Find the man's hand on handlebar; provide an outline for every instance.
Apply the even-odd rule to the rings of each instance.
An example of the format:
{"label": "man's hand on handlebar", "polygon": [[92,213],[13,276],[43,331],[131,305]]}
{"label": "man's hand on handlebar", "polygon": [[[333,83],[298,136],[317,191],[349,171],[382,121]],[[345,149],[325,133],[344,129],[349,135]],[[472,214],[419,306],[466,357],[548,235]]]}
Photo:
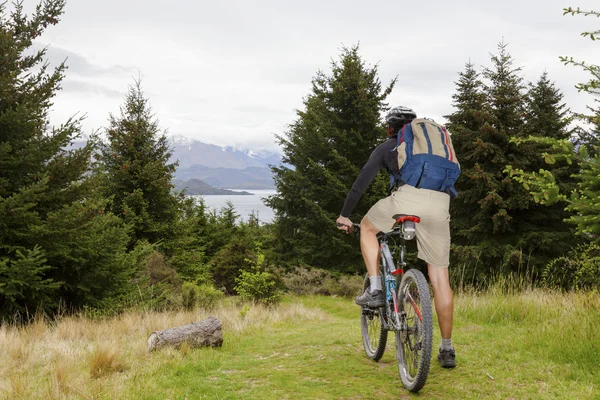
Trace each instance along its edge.
{"label": "man's hand on handlebar", "polygon": [[352,232],[353,225],[352,221],[348,218],[341,216],[339,216],[336,222],[338,229],[343,230],[348,234]]}

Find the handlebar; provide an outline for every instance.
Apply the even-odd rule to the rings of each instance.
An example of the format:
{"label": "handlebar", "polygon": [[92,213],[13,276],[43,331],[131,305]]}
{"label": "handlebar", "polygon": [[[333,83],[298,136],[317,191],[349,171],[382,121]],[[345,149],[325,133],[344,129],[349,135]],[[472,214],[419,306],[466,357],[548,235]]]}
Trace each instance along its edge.
{"label": "handlebar", "polygon": [[[403,239],[410,240],[414,239],[416,234],[415,229],[415,223],[421,222],[418,217],[408,216],[410,218],[398,218],[397,220],[400,224],[395,225],[392,231],[388,232],[379,232],[377,235],[378,240],[388,237],[397,235],[402,237]],[[360,233],[361,224],[353,223],[351,228],[346,231],[347,234],[354,233]],[[337,227],[347,227],[347,225],[337,223]],[[410,228],[405,230],[405,224],[409,224]]]}
{"label": "handlebar", "polygon": [[[354,233],[360,233],[360,224],[356,223],[353,223],[349,230],[348,229],[347,234]],[[338,222],[337,227],[343,227],[348,225],[340,224]]]}

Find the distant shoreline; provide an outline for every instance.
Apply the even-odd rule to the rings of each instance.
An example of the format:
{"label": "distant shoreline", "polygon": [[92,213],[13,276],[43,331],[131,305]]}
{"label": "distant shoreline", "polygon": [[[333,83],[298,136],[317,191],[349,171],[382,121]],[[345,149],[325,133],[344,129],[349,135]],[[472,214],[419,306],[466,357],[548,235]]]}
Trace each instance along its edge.
{"label": "distant shoreline", "polygon": [[226,189],[221,189],[227,192],[223,193],[216,193],[200,194],[196,194],[196,196],[221,196],[240,195],[250,195],[254,196],[256,194],[245,191],[238,191]]}

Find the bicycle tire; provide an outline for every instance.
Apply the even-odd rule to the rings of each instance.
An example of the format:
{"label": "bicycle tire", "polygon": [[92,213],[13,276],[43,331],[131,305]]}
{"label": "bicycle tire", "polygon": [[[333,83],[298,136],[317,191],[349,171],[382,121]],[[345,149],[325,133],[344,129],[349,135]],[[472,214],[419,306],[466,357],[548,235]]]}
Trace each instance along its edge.
{"label": "bicycle tire", "polygon": [[432,311],[430,294],[428,284],[423,274],[419,270],[411,269],[405,273],[399,286],[398,295],[399,308],[406,313],[403,324],[403,329],[396,332],[396,353],[400,378],[404,386],[411,392],[418,392],[425,385],[430,367],[432,351],[433,332]]}
{"label": "bicycle tire", "polygon": [[[384,354],[387,342],[388,331],[384,327],[384,323],[381,317],[381,309],[372,309],[364,307],[361,307],[361,329],[364,349],[367,357],[372,360],[379,361]],[[363,287],[363,291],[367,289],[370,285],[370,281],[367,274]]]}

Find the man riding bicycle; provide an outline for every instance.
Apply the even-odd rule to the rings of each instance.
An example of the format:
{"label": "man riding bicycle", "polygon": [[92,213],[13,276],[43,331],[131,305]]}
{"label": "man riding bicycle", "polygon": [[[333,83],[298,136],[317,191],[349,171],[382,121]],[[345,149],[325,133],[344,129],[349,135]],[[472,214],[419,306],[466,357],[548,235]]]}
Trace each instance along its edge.
{"label": "man riding bicycle", "polygon": [[[401,178],[398,156],[400,151],[405,151],[404,136],[405,131],[417,117],[414,111],[408,107],[399,106],[390,110],[386,117],[388,139],[374,150],[353,185],[347,197],[337,222],[339,229],[349,231],[352,226],[350,216],[363,193],[373,180],[381,168],[385,168],[396,180],[398,185],[391,188],[391,195],[380,200],[371,208],[361,221],[360,238],[361,251],[368,272],[370,287],[355,300],[359,306],[380,307],[384,305],[385,299],[379,274],[379,247],[377,237],[378,232],[390,232],[395,222],[393,216],[397,214],[407,214],[420,216],[420,222],[416,226],[418,257],[427,263],[428,273],[434,292],[434,301],[442,338],[438,358],[443,368],[455,368],[455,351],[451,341],[453,314],[453,293],[449,283],[448,269],[450,244],[449,211],[450,194],[454,189],[442,191],[420,188],[421,177],[414,185],[403,182]],[[446,156],[453,157],[453,150],[447,131],[442,126],[439,131]],[[430,155],[432,152],[432,143],[425,129]],[[437,132],[430,132],[431,139],[437,139]]]}

